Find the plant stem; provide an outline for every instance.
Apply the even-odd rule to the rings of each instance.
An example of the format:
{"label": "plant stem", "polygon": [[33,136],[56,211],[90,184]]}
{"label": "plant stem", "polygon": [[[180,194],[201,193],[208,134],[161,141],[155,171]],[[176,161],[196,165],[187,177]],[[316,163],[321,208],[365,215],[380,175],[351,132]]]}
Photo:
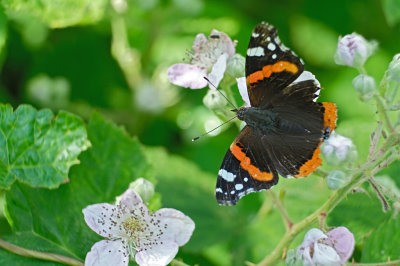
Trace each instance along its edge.
{"label": "plant stem", "polygon": [[42,252],[26,249],[10,243],[1,239],[0,240],[0,247],[10,252],[21,256],[50,261],[56,262],[68,265],[77,265],[81,266],[85,265],[82,262],[72,258],[54,253]]}
{"label": "plant stem", "polygon": [[267,190],[266,193],[267,194],[269,195],[274,203],[281,214],[287,232],[293,225],[293,223],[289,217],[289,216],[286,210],[283,205],[281,200],[276,196],[275,192],[271,190]]}
{"label": "plant stem", "polygon": [[385,126],[390,133],[394,132],[394,128],[391,122],[387,112],[383,101],[380,95],[374,95],[374,98],[376,102],[379,115],[381,116],[381,119],[385,125]]}

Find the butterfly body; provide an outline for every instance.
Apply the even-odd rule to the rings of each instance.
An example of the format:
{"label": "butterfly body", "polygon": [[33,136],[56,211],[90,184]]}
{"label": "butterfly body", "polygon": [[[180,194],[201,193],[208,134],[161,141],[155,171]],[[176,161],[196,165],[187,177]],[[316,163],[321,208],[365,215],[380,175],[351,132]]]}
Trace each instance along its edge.
{"label": "butterfly body", "polygon": [[224,158],[219,171],[216,189],[216,197],[219,204],[224,205],[234,205],[242,197],[250,193],[268,189],[278,183],[278,175],[285,177],[304,177],[312,173],[322,162],[319,156],[321,143],[327,139],[336,126],[336,106],[332,103],[322,103],[316,102],[320,88],[319,83],[311,73],[304,70],[304,66],[302,60],[280,42],[275,28],[267,23],[261,23],[255,27],[250,39],[246,60],[246,82],[251,106],[241,108],[235,111],[239,119],[244,121],[246,125],[232,143]]}

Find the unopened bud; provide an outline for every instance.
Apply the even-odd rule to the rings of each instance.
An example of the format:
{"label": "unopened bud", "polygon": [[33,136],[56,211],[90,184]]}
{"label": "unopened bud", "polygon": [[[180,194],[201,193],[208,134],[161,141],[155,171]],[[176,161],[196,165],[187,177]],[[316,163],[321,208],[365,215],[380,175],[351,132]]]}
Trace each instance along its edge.
{"label": "unopened bud", "polygon": [[356,33],[352,33],[344,36],[343,38],[339,38],[337,49],[334,58],[336,64],[342,65],[346,65],[352,67],[358,68],[363,66],[366,61],[373,53],[377,46],[377,41],[368,41],[362,36]]}
{"label": "unopened bud", "polygon": [[242,55],[238,54],[235,54],[228,60],[227,65],[226,73],[233,77],[233,78],[237,78],[245,76],[245,59]]}
{"label": "unopened bud", "polygon": [[136,191],[140,196],[144,202],[148,202],[153,196],[155,191],[154,186],[151,182],[145,179],[140,177],[130,184],[129,187]]}
{"label": "unopened bud", "polygon": [[349,163],[354,162],[357,158],[357,152],[355,147],[351,139],[345,137],[337,134],[333,133],[323,144],[321,148],[323,154],[326,159],[328,164],[333,166],[337,166],[343,163]]}
{"label": "unopened bud", "polygon": [[350,176],[346,175],[344,172],[336,170],[334,170],[329,173],[326,179],[327,184],[329,189],[334,190],[340,189],[341,188],[345,186],[350,180]]}
{"label": "unopened bud", "polygon": [[226,99],[219,93],[224,93],[224,92],[220,90],[220,91],[210,89],[207,93],[203,99],[203,104],[211,110],[214,110],[223,108],[226,104]]}
{"label": "unopened bud", "polygon": [[396,54],[393,58],[389,65],[389,67],[387,71],[387,77],[389,81],[393,81],[400,82],[400,54]]}
{"label": "unopened bud", "polygon": [[374,78],[368,75],[362,74],[360,74],[353,79],[353,86],[355,89],[359,94],[359,98],[363,101],[367,101],[373,97],[375,93],[376,87]]}

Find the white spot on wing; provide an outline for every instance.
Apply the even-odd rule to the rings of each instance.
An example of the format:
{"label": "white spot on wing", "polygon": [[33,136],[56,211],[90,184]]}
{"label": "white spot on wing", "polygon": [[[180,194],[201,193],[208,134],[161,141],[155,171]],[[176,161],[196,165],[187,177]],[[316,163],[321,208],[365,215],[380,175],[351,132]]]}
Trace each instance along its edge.
{"label": "white spot on wing", "polygon": [[242,190],[243,188],[243,184],[236,184],[235,187],[236,190]]}
{"label": "white spot on wing", "polygon": [[235,176],[234,174],[229,172],[224,169],[220,169],[218,173],[223,179],[229,182],[231,182],[236,178],[236,174]]}
{"label": "white spot on wing", "polygon": [[[308,71],[304,71],[293,83],[297,83],[303,81],[309,80],[313,80],[315,85],[319,88],[320,88],[320,84],[318,80],[316,78],[312,73]],[[318,94],[319,96],[319,91]]]}
{"label": "white spot on wing", "polygon": [[272,51],[274,51],[276,48],[275,44],[271,42],[271,43],[268,44],[267,48]]}
{"label": "white spot on wing", "polygon": [[272,56],[272,59],[276,59],[277,57],[276,53],[275,55],[274,53]]}
{"label": "white spot on wing", "polygon": [[216,188],[216,192],[224,193],[222,192],[224,191],[220,188]]}
{"label": "white spot on wing", "polygon": [[250,56],[265,56],[263,47],[252,47],[254,48],[249,48],[247,51],[247,55]]}
{"label": "white spot on wing", "polygon": [[248,180],[248,178],[246,177],[243,179],[246,183]]}
{"label": "white spot on wing", "polygon": [[259,37],[260,34],[255,32],[253,32],[252,35],[252,37],[256,38]]}
{"label": "white spot on wing", "polygon": [[233,195],[234,193],[235,195],[235,191],[233,190],[229,193]]}
{"label": "white spot on wing", "polygon": [[270,42],[271,40],[272,39],[268,36],[266,39],[267,42]]}

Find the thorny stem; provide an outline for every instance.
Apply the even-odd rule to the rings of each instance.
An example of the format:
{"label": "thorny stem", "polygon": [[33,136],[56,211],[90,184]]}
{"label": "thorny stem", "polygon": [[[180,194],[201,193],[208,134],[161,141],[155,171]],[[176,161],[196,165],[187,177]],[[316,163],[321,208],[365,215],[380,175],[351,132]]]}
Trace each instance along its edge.
{"label": "thorny stem", "polygon": [[82,262],[72,258],[65,256],[57,254],[45,252],[41,252],[23,248],[5,241],[2,239],[0,239],[0,247],[12,253],[26,257],[29,257],[43,260],[56,262],[68,265],[76,265],[81,266],[85,265]]}
{"label": "thorny stem", "polygon": [[385,126],[390,133],[394,132],[394,128],[391,122],[387,112],[383,101],[380,95],[374,95],[374,98],[376,102],[378,110],[378,112],[381,117],[381,119],[385,125]]}
{"label": "thorny stem", "polygon": [[287,232],[292,227],[293,223],[290,218],[279,197],[278,198],[274,191],[270,190],[267,190],[266,193],[267,194],[270,196],[273,202],[274,203],[281,214]]}

